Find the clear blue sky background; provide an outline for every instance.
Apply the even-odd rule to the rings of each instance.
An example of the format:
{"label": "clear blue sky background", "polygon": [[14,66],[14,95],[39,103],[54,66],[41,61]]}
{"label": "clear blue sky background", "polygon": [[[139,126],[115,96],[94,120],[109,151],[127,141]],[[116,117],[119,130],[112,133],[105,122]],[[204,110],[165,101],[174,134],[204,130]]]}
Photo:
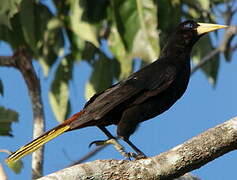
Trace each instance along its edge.
{"label": "clear blue sky background", "polygon": [[[153,119],[142,124],[130,139],[149,156],[154,156],[171,148],[210,128],[222,123],[231,118],[236,116],[237,112],[237,85],[236,81],[237,73],[237,60],[236,62],[237,55],[235,51],[231,63],[226,63],[222,57],[217,86],[213,89],[202,72],[198,71],[191,78],[189,86],[184,96],[167,112]],[[4,85],[4,97],[0,97],[0,105],[14,110],[19,113],[19,122],[13,125],[14,138],[6,137],[0,137],[0,149],[7,149],[13,151],[31,140],[32,136],[32,110],[26,86],[19,72],[14,69],[0,67],[0,77]],[[44,175],[48,174],[66,167],[74,161],[81,157],[89,151],[88,144],[95,140],[105,139],[105,136],[95,127],[88,128],[64,134],[45,145],[45,154]],[[210,180],[236,179],[236,173],[237,151],[227,154],[191,173],[203,179]],[[77,63],[73,73],[73,79],[70,83],[71,90],[70,95],[73,106],[72,113],[78,112],[83,106],[85,102],[84,95],[85,82],[88,80],[91,70],[85,62]],[[48,102],[48,92],[51,79],[43,77],[42,68],[36,63],[34,63],[36,71],[41,81],[46,120],[46,128],[47,130],[59,124],[55,119]],[[10,179],[31,179],[31,156],[26,156],[23,160],[25,166],[21,174],[16,175],[4,165],[4,167]],[[88,161],[99,159],[122,159],[121,155],[111,146],[109,146]],[[11,55],[11,49],[4,43],[0,43],[0,55]],[[7,154],[0,153],[0,160],[2,164]],[[113,125],[109,129],[113,132],[117,132]],[[128,150],[131,150],[125,145]]]}

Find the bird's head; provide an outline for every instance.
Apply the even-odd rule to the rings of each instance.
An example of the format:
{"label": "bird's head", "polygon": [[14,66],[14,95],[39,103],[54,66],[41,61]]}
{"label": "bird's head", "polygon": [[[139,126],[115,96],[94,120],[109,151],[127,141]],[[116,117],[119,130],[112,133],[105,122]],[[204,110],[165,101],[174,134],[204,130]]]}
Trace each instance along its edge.
{"label": "bird's head", "polygon": [[192,20],[188,20],[180,24],[179,25],[176,30],[175,35],[177,37],[181,39],[184,44],[184,45],[191,46],[203,35],[216,30],[228,27],[229,26],[215,24],[205,23],[199,23]]}
{"label": "bird's head", "polygon": [[161,55],[168,55],[170,51],[171,52],[174,54],[178,54],[178,52],[176,53],[174,53],[175,50],[184,52],[182,51],[186,50],[190,52],[193,46],[201,36],[210,32],[214,31],[218,29],[226,28],[229,26],[215,24],[203,23],[199,23],[192,20],[187,20],[187,21],[180,23],[168,41],[168,42],[163,49]]}

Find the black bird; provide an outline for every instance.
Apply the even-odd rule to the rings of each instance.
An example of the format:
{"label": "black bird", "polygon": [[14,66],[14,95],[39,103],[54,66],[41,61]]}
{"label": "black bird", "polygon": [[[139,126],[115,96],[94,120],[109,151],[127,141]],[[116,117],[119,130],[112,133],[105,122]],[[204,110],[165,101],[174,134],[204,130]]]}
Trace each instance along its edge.
{"label": "black bird", "polygon": [[97,126],[108,136],[109,140],[103,141],[95,141],[92,143],[100,144],[111,143],[115,144],[115,147],[124,155],[129,157],[134,155],[125,152],[105,127],[113,124],[117,125],[117,135],[131,146],[135,151],[137,153],[135,157],[146,157],[129,139],[130,135],[134,133],[138,124],[154,117],[162,113],[167,110],[182,96],[186,89],[190,78],[190,55],[192,47],[202,35],[215,30],[228,27],[227,26],[214,24],[198,23],[190,20],[179,24],[163,48],[159,59],[136,72],[131,75],[126,79],[118,83],[98,94],[95,94],[86,104],[82,111],[75,114],[70,118],[66,120],[61,124],[50,130],[28,144],[22,147],[7,158],[6,161],[9,165],[27,154],[36,150],[44,144],[64,132],[91,126]]}

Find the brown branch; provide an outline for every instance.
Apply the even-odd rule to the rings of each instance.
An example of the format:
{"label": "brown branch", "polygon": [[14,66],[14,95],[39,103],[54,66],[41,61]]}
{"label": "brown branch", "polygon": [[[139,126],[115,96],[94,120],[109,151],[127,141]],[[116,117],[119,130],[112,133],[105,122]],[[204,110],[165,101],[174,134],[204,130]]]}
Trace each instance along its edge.
{"label": "brown branch", "polygon": [[132,161],[122,160],[98,160],[91,162],[77,165],[64,169],[41,178],[39,180],[58,179],[70,180],[75,179],[111,179],[109,180],[118,179],[149,179],[166,180],[176,178],[186,173],[198,168],[219,157],[237,148],[237,116],[235,118],[208,130],[178,146],[173,148],[168,151],[154,157]]}
{"label": "brown branch", "polygon": [[11,56],[0,56],[0,66],[5,67],[15,67],[15,59]]}
{"label": "brown branch", "polygon": [[[44,118],[43,105],[41,99],[41,89],[39,79],[38,79],[33,67],[32,63],[32,59],[28,54],[25,49],[20,49],[12,56],[0,56],[0,66],[13,67],[19,70],[21,73],[25,81],[27,86],[30,99],[32,104],[33,116],[34,121],[33,124],[33,137],[34,139],[41,135],[44,131]],[[32,179],[34,179],[38,178],[42,176],[43,166],[43,147],[32,154]]]}
{"label": "brown branch", "polygon": [[[16,68],[20,71],[23,76],[28,88],[28,90],[32,105],[34,121],[33,124],[33,139],[37,138],[38,137],[42,134],[43,134],[45,126],[44,123],[44,118],[43,105],[41,99],[41,89],[39,79],[38,79],[33,67],[32,63],[32,59],[27,53],[24,49],[16,53],[14,56],[16,59]],[[38,178],[42,176],[43,166],[43,147],[32,154],[32,179],[34,179]]]}

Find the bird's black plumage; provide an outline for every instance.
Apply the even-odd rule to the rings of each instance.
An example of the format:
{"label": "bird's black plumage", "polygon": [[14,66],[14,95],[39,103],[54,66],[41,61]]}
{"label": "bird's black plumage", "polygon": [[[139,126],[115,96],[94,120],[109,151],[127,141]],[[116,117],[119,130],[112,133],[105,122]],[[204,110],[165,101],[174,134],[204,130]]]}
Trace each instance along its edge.
{"label": "bird's black plumage", "polygon": [[116,84],[100,93],[95,95],[87,102],[82,111],[74,115],[61,124],[50,130],[28,144],[24,146],[14,153],[6,160],[9,164],[19,159],[29,153],[34,151],[47,142],[64,132],[82,128],[89,126],[97,126],[110,138],[114,138],[105,127],[112,124],[117,125],[117,135],[124,140],[136,151],[138,155],[144,155],[129,139],[130,135],[135,131],[138,124],[142,122],[150,119],[166,111],[182,96],[186,89],[189,81],[190,73],[190,54],[193,46],[198,39],[204,34],[227,26],[211,24],[199,23],[192,21],[185,21],[178,26],[174,31],[163,48],[159,59],[134,73],[126,79]]}
{"label": "bird's black plumage", "polygon": [[192,21],[188,21],[180,24],[163,49],[160,58],[154,62],[146,66],[140,70],[134,73],[126,79],[107,89],[103,92],[95,95],[89,100],[84,109],[85,113],[78,118],[81,120],[72,122],[71,129],[77,128],[88,123],[88,125],[107,125],[114,124],[118,125],[117,130],[118,136],[125,138],[128,138],[132,134],[139,123],[154,117],[169,109],[184,93],[187,87],[190,75],[190,57],[191,49],[194,44],[199,38],[195,29],[198,25],[198,24]]}

